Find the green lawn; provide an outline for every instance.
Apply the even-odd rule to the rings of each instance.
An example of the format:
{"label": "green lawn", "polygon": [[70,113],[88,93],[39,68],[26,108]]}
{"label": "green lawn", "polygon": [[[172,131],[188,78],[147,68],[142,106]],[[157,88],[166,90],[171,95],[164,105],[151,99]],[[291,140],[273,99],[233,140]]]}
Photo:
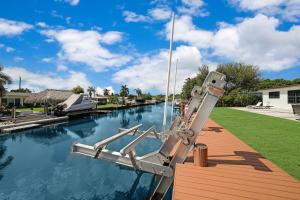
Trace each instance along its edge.
{"label": "green lawn", "polygon": [[[19,112],[24,111],[31,110],[31,108],[17,108],[16,111]],[[42,107],[36,107],[32,109],[35,111],[42,111],[45,109]]]}
{"label": "green lawn", "polygon": [[279,118],[262,115],[228,108],[215,108],[211,116],[212,119],[238,137],[266,157],[275,163],[291,175],[300,180],[300,122],[296,122]]}
{"label": "green lawn", "polygon": [[118,104],[114,104],[108,103],[110,104],[101,105],[97,105],[97,109],[107,109],[114,108],[120,106]]}

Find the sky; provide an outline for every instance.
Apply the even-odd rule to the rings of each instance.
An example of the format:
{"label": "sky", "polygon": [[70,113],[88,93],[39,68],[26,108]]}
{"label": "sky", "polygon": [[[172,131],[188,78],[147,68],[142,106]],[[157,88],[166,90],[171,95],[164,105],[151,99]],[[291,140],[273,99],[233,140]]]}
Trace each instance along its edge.
{"label": "sky", "polygon": [[213,71],[219,63],[240,62],[259,66],[263,78],[273,79],[277,78],[292,79],[300,77],[300,0],[168,0],[132,0],[128,1],[114,0],[30,0],[26,1],[12,0],[1,0],[0,5],[0,64],[4,66],[4,72],[10,75],[13,79],[13,84],[9,85],[8,89],[18,89],[18,79],[22,77],[22,87],[38,92],[47,88],[54,89],[70,89],[78,85],[87,88],[91,86],[97,87],[97,93],[101,94],[104,87],[118,93],[122,84],[127,84],[133,94],[135,88],[140,88],[144,92],[150,92],[154,94],[164,93],[166,85],[166,78],[169,54],[169,41],[171,33],[171,12],[175,13],[175,23],[171,81],[170,88],[173,88],[175,64],[178,59],[178,67],[176,92],[180,92],[185,79],[195,75],[200,65],[207,64]]}

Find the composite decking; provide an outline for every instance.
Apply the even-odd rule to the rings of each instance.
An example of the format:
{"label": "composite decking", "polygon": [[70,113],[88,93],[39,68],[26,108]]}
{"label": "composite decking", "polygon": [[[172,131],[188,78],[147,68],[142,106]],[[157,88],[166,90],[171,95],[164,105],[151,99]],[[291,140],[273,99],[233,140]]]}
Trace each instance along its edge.
{"label": "composite decking", "polygon": [[193,165],[193,159],[192,152],[184,164],[177,164],[176,166],[173,189],[173,199],[176,200],[203,200],[231,200],[235,199],[244,200],[296,200],[300,199],[300,182],[289,175],[273,163],[258,153],[239,139],[210,119],[198,138],[198,143],[205,143],[208,147],[208,160],[209,166],[202,168]]}

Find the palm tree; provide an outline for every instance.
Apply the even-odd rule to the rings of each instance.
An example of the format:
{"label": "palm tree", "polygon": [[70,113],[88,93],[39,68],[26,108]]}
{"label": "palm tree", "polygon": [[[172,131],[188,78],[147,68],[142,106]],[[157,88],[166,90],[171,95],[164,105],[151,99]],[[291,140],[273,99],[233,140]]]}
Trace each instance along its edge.
{"label": "palm tree", "polygon": [[12,81],[11,77],[3,72],[4,67],[0,65],[0,97],[4,96],[6,90],[5,89],[4,85],[9,84],[13,83],[12,82]]}
{"label": "palm tree", "polygon": [[138,89],[135,89],[137,96],[137,97],[141,97],[142,95],[142,90],[140,88],[136,88]]}
{"label": "palm tree", "polygon": [[120,95],[122,97],[127,97],[129,94],[129,90],[127,86],[128,85],[123,85],[121,86]]}
{"label": "palm tree", "polygon": [[90,97],[93,95],[91,94],[95,94],[96,90],[95,87],[91,86],[89,86],[87,90],[87,92],[88,92]]}
{"label": "palm tree", "polygon": [[110,92],[110,90],[106,88],[103,90],[103,95],[105,96],[109,96]]}

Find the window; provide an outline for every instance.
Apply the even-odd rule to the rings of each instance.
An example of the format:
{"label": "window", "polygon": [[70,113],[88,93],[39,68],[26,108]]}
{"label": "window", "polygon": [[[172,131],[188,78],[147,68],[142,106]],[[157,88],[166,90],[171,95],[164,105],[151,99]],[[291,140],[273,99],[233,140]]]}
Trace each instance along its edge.
{"label": "window", "polygon": [[19,98],[16,98],[15,101],[15,106],[19,107],[21,104],[21,102]]}
{"label": "window", "polygon": [[274,92],[269,92],[269,99],[276,99],[280,98],[280,92],[278,91]]}
{"label": "window", "polygon": [[7,99],[6,98],[3,98],[1,99],[2,105],[7,105]]}
{"label": "window", "polygon": [[300,90],[290,90],[292,91],[288,91],[288,103],[291,104],[300,103]]}

